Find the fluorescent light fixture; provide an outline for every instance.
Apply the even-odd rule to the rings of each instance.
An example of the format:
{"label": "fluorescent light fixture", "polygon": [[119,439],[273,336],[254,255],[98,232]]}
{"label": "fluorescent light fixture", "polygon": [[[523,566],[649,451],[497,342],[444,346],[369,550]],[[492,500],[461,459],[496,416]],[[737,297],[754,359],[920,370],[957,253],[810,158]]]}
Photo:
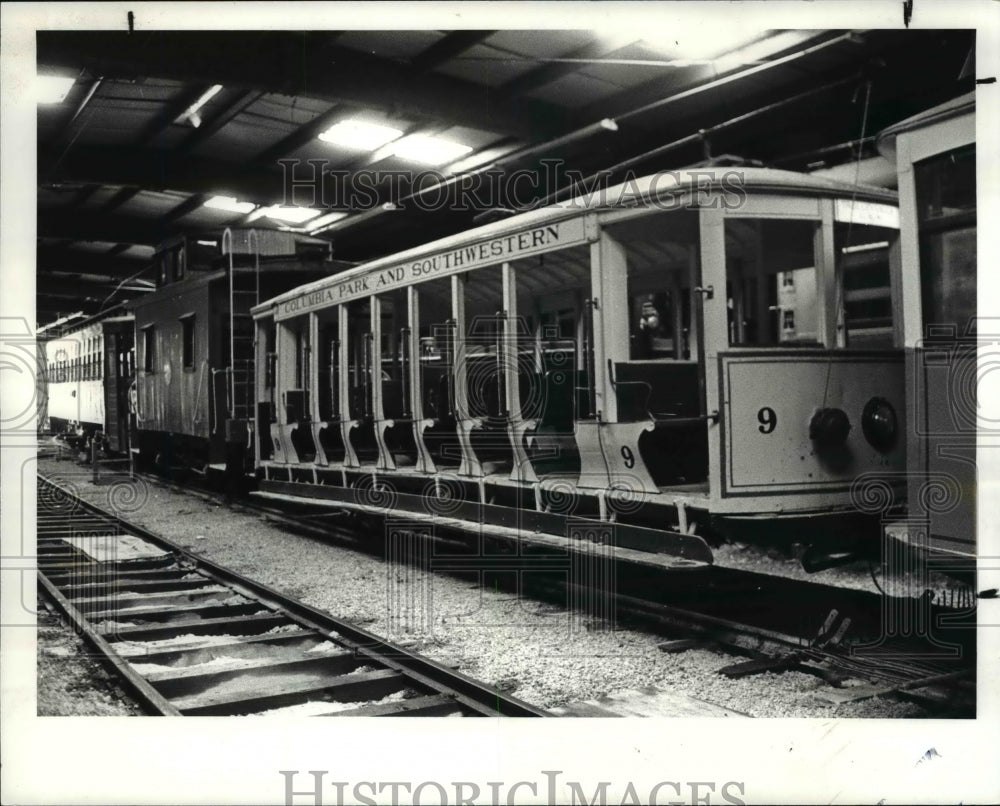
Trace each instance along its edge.
{"label": "fluorescent light fixture", "polygon": [[453,161],[471,152],[472,147],[451,141],[427,135],[412,135],[399,141],[393,148],[393,155],[424,164],[438,165]]}
{"label": "fluorescent light fixture", "polygon": [[275,206],[259,208],[251,217],[251,221],[261,217],[266,217],[294,224],[300,224],[310,220],[321,214],[320,211],[304,207],[290,206],[286,207],[275,205]]}
{"label": "fluorescent light fixture", "polygon": [[209,247],[218,247],[218,242],[214,240],[197,240],[196,244]]}
{"label": "fluorescent light fixture", "polygon": [[36,99],[38,104],[58,104],[64,100],[75,83],[75,78],[70,77],[47,75],[36,75]]}
{"label": "fluorescent light fixture", "polygon": [[391,127],[358,120],[346,120],[337,123],[319,135],[318,139],[349,148],[367,150],[374,150],[402,136],[403,131]]}
{"label": "fluorescent light fixture", "polygon": [[236,198],[231,196],[218,195],[211,198],[204,203],[205,207],[221,210],[234,213],[247,214],[251,212],[255,209],[255,204],[248,202],[240,202]]}
{"label": "fluorescent light fixture", "polygon": [[335,222],[347,217],[348,213],[341,211],[337,211],[325,215],[313,221],[311,225],[310,233],[313,233]]}
{"label": "fluorescent light fixture", "polygon": [[738,49],[725,51],[716,59],[714,65],[716,70],[721,73],[743,65],[761,63],[768,60],[776,53],[799,45],[816,32],[806,31],[786,31],[778,32],[755,43],[747,45]]}
{"label": "fluorescent light fixture", "polygon": [[187,120],[193,127],[198,128],[201,123],[201,119],[198,113],[201,108],[214,96],[223,89],[223,85],[215,84],[207,90],[175,120]]}

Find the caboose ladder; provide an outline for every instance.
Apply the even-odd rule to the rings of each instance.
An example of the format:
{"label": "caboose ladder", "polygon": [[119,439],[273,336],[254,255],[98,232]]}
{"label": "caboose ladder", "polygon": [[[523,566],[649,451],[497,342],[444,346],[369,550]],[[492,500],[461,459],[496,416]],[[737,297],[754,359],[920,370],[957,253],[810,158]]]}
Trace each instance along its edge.
{"label": "caboose ladder", "polygon": [[260,262],[259,243],[256,231],[251,229],[248,233],[248,243],[253,259],[252,267],[237,266],[233,252],[231,231],[227,228],[224,235],[224,244],[228,239],[229,265],[230,369],[229,373],[228,410],[230,419],[250,423],[253,417],[254,359],[254,326],[251,310],[260,300]]}

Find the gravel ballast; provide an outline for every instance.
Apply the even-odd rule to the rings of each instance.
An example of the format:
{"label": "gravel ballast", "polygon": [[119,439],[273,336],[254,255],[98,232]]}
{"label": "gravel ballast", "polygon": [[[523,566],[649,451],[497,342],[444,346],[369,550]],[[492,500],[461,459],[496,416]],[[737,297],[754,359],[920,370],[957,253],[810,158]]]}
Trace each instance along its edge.
{"label": "gravel ballast", "polygon": [[916,705],[877,698],[836,706],[816,700],[815,693],[828,685],[816,677],[802,672],[769,673],[733,680],[715,673],[735,660],[732,656],[704,648],[668,654],[657,648],[664,638],[635,630],[593,624],[560,607],[489,589],[462,579],[432,573],[289,532],[253,513],[229,508],[161,484],[139,479],[128,497],[120,485],[131,483],[123,476],[92,484],[88,470],[67,461],[39,458],[39,471],[55,480],[68,482],[78,493],[98,506],[107,507],[110,496],[130,504],[120,509],[121,516],[218,563],[398,643],[544,709],[598,699],[623,691],[652,686],[753,717],[922,717],[927,713]]}
{"label": "gravel ballast", "polygon": [[130,699],[92,655],[90,650],[73,630],[54,615],[39,605],[37,633],[37,712],[39,716],[121,716],[140,715],[142,711],[134,700]]}

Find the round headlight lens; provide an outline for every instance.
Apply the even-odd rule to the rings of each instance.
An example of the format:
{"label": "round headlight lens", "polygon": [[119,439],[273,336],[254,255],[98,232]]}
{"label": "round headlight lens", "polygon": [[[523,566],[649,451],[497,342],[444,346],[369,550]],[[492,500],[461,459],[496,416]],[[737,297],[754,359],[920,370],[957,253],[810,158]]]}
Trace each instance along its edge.
{"label": "round headlight lens", "polygon": [[887,452],[895,445],[897,436],[898,426],[896,412],[889,401],[881,397],[872,397],[865,406],[862,415],[862,429],[865,437],[872,446],[881,452]]}
{"label": "round headlight lens", "polygon": [[818,410],[814,413],[809,425],[809,436],[819,449],[833,449],[843,445],[847,440],[851,427],[849,419],[845,412],[838,408],[824,408]]}

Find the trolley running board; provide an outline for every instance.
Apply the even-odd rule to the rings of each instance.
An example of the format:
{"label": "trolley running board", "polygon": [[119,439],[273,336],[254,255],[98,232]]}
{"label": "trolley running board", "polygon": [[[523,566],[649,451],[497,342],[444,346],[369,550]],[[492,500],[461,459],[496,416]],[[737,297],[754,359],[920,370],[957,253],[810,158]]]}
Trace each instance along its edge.
{"label": "trolley running board", "polygon": [[[622,524],[581,519],[564,519],[564,534],[536,531],[526,526],[513,526],[440,515],[408,507],[385,508],[348,500],[340,500],[356,492],[352,489],[284,482],[261,482],[263,489],[249,494],[256,499],[307,506],[342,509],[383,519],[395,518],[416,528],[427,527],[436,530],[486,537],[548,552],[556,551],[592,556],[601,552],[610,560],[664,570],[691,570],[710,566],[713,560],[711,550],[706,542],[698,536],[668,531],[658,531]],[[637,543],[650,545],[649,549],[625,545],[637,533],[643,533]],[[320,495],[303,495],[303,486],[315,489]],[[395,499],[412,498],[420,501],[418,496],[395,493]],[[650,538],[651,534],[661,543],[658,547]],[[338,497],[329,496],[336,489]]]}

